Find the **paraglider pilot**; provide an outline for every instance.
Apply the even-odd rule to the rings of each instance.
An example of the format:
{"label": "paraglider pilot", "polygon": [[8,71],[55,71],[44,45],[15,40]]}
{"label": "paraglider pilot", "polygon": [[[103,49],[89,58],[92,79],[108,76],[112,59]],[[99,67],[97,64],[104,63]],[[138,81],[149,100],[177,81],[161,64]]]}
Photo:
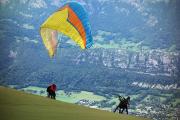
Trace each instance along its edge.
{"label": "paraglider pilot", "polygon": [[123,113],[123,112],[126,108],[126,112],[128,115],[128,108],[130,100],[130,99],[129,95],[127,98],[121,97],[123,96],[118,96],[119,98],[119,105],[115,108],[114,112],[116,112],[117,109],[119,109],[119,113]]}

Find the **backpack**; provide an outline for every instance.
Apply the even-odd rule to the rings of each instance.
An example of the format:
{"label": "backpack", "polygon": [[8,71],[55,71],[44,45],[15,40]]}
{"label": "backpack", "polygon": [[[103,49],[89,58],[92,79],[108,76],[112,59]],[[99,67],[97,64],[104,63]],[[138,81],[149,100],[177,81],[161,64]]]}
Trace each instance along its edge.
{"label": "backpack", "polygon": [[47,88],[47,92],[50,92],[51,86],[48,86]]}

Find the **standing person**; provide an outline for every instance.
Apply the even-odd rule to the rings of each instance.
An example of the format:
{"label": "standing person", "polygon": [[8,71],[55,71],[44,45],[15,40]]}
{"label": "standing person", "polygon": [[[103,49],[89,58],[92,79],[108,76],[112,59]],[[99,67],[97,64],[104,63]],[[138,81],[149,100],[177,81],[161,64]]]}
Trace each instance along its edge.
{"label": "standing person", "polygon": [[47,87],[47,97],[49,98],[56,99],[56,95],[55,90],[56,92],[57,88],[55,84],[53,84]]}
{"label": "standing person", "polygon": [[52,84],[50,89],[51,91],[51,97],[52,99],[56,99],[56,93],[55,92],[57,88],[55,84]]}
{"label": "standing person", "polygon": [[122,107],[122,109],[121,113],[123,113],[123,112],[126,108],[126,112],[128,115],[128,108],[130,100],[130,99],[129,95],[124,101],[122,105],[119,107]]}

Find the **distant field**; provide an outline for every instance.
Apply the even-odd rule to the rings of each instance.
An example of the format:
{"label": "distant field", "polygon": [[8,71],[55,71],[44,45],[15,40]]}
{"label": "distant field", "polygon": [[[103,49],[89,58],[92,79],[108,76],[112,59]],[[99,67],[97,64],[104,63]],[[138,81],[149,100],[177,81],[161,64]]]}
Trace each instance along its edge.
{"label": "distant field", "polygon": [[[68,94],[66,94],[63,90],[59,90],[55,93],[57,94],[57,98],[56,96],[57,100],[58,100],[70,103],[75,103],[79,101],[80,100],[84,99],[92,101],[101,101],[106,99],[106,98],[102,96],[96,95],[94,93],[85,91],[77,92],[68,92]],[[37,87],[33,86],[30,86],[28,87],[20,89],[23,90],[27,92],[43,96],[46,96],[47,95],[46,90],[46,88]]]}
{"label": "distant field", "polygon": [[180,105],[180,98],[176,98],[178,99],[174,99],[176,100],[172,103],[174,107],[175,106]]}
{"label": "distant field", "polygon": [[0,87],[0,112],[1,120],[52,120],[50,119],[57,120],[146,120],[145,118],[133,116],[131,115],[126,115],[120,114],[122,115],[111,113],[111,112],[94,109],[89,108],[73,104],[52,100],[48,98],[35,95],[29,94],[19,91],[14,90],[9,88]]}
{"label": "distant field", "polygon": [[80,92],[71,92],[67,93],[70,95],[66,95],[64,92],[65,91],[57,91],[57,99],[63,101],[71,103],[79,102],[77,101],[84,99],[92,101],[100,101],[106,99],[104,97],[96,95],[91,92],[82,91]]}

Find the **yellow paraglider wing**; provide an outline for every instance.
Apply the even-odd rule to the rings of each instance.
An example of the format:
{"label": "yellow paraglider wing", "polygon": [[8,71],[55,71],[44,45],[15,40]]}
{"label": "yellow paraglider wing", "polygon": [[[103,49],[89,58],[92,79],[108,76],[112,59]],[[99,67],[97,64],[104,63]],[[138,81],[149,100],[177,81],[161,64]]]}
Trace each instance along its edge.
{"label": "yellow paraglider wing", "polygon": [[[58,37],[58,32],[62,33],[67,36],[73,40],[83,49],[90,47],[92,44],[92,38],[89,25],[88,23],[84,24],[87,20],[85,12],[81,8],[77,3],[70,3],[72,4],[68,4],[59,10],[54,13],[41,25],[40,32],[44,44],[49,53],[49,57],[53,57],[56,51],[57,46],[58,42],[57,35]],[[83,20],[84,19],[86,20]]]}

